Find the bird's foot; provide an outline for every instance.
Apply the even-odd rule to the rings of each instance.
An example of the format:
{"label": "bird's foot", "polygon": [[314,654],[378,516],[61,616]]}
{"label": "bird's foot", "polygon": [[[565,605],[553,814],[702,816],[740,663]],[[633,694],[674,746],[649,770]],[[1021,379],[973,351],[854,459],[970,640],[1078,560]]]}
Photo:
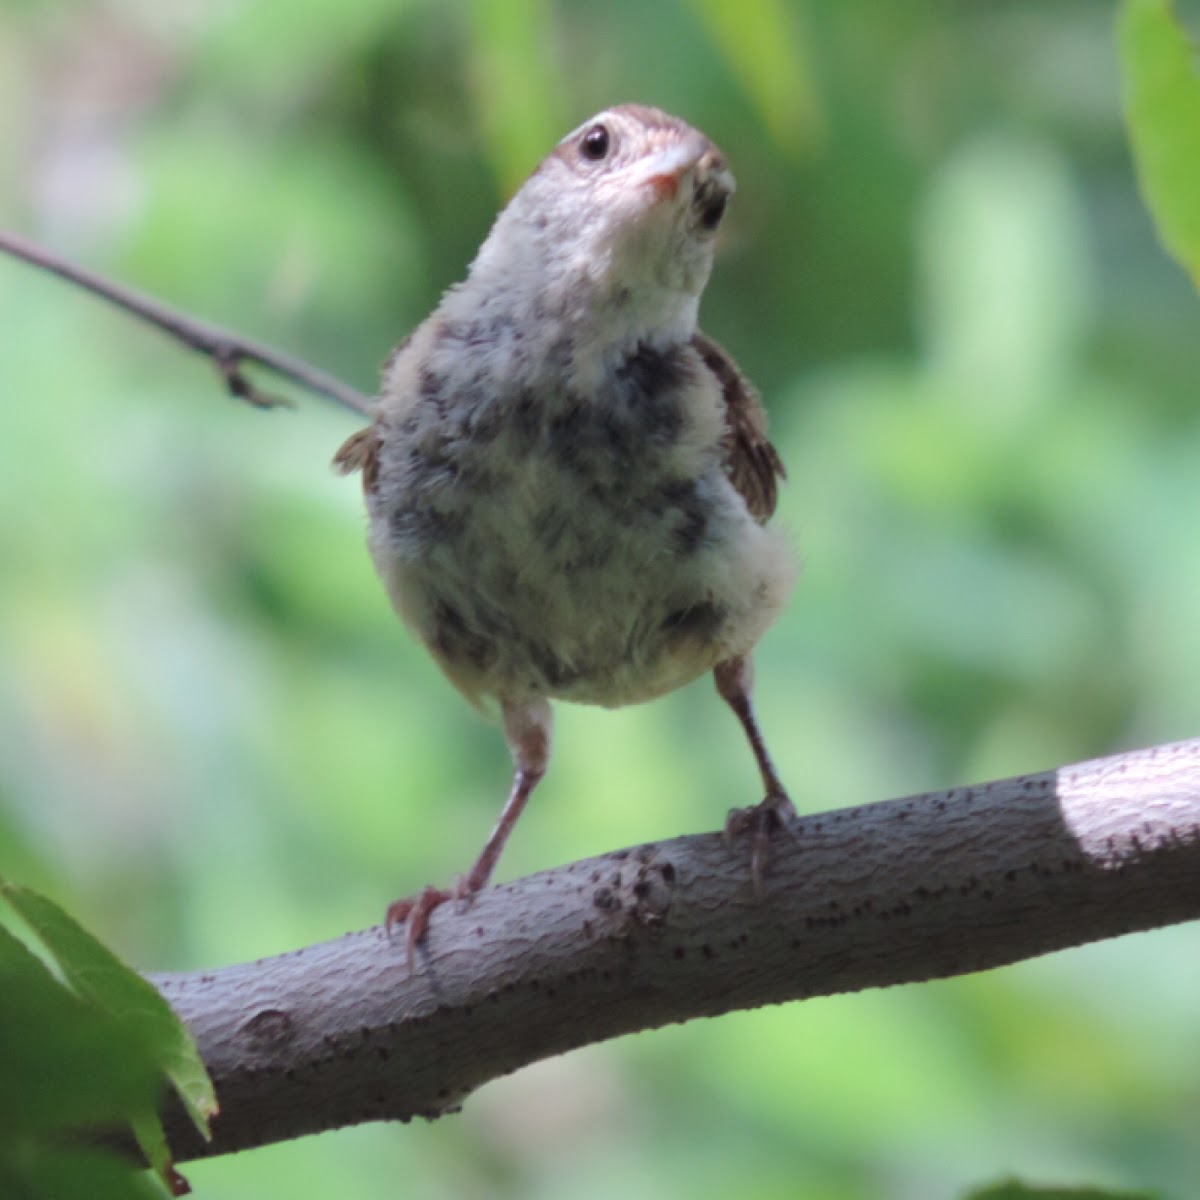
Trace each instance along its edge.
{"label": "bird's foot", "polygon": [[762,882],[769,856],[771,836],[780,830],[792,832],[791,823],[798,815],[788,795],[783,790],[770,792],[758,805],[729,811],[724,832],[727,843],[735,837],[749,835],[751,840],[751,878],[756,896],[761,896],[763,891]]}
{"label": "bird's foot", "polygon": [[404,898],[391,903],[387,910],[384,923],[386,936],[390,939],[395,929],[401,926],[405,926],[405,945],[409,971],[413,969],[416,947],[426,932],[430,916],[435,909],[447,901],[465,899],[471,894],[463,880],[459,878],[450,890],[427,886],[416,896]]}

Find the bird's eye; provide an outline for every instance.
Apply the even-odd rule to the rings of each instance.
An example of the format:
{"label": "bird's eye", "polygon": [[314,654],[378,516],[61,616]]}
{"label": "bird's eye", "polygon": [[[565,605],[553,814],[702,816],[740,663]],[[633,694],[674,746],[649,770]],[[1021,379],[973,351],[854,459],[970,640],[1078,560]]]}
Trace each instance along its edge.
{"label": "bird's eye", "polygon": [[583,157],[592,161],[601,161],[607,156],[610,146],[610,135],[606,126],[602,124],[597,124],[590,127],[582,136],[580,143],[580,151]]}

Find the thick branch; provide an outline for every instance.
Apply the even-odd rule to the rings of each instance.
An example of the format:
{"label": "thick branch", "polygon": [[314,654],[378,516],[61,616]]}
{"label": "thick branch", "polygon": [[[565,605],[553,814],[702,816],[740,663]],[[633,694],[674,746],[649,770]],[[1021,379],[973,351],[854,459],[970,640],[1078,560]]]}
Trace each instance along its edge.
{"label": "thick branch", "polygon": [[231,394],[257,407],[269,408],[287,404],[287,400],[259,390],[241,369],[244,362],[252,362],[310,391],[326,397],[360,414],[370,415],[371,400],[338,379],[290,355],[174,310],[150,297],[99,276],[7,231],[0,230],[0,250],[87,290],[137,318],[158,328],[185,346],[213,360]]}
{"label": "thick branch", "polygon": [[746,845],[703,834],[602,856],[487,890],[466,910],[436,909],[415,974],[407,971],[402,936],[389,943],[378,927],[269,959],[200,974],[161,975],[154,981],[192,1027],[216,1084],[222,1111],[207,1149],[179,1113],[168,1115],[168,1134],[179,1159],[233,1150],[363,1121],[440,1115],[491,1079],[548,1056],[636,1030],[788,1000],[966,973],[1117,935],[1200,917],[1200,743],[1199,739],[1035,775],[805,817],[775,843],[761,900],[751,888]]}

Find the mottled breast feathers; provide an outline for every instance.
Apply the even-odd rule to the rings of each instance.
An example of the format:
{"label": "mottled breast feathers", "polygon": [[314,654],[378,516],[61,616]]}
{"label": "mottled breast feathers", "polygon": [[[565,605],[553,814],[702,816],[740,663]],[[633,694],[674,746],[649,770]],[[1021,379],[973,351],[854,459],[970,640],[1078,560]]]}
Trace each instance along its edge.
{"label": "mottled breast feathers", "polygon": [[[724,403],[726,471],[734,487],[744,499],[751,514],[761,523],[766,522],[776,510],[779,480],[786,478],[785,468],[775,448],[768,438],[765,411],[755,389],[720,345],[702,333],[696,332],[690,342],[719,385]],[[332,464],[342,475],[362,470],[364,491],[373,493],[378,485],[380,441],[376,427],[372,425],[351,435],[337,451]]]}

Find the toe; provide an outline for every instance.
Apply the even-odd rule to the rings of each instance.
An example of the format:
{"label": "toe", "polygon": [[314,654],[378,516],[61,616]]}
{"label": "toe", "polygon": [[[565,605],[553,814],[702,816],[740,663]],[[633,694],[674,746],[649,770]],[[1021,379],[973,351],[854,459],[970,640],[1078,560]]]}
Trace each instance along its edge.
{"label": "toe", "polygon": [[771,838],[777,831],[784,830],[794,834],[792,820],[797,814],[789,797],[782,791],[772,791],[758,804],[748,808],[732,810],[728,815],[725,827],[725,841],[730,844],[735,837],[748,835],[750,839],[750,873],[755,896],[763,895],[763,881],[770,855]]}
{"label": "toe", "polygon": [[393,902],[387,907],[384,924],[386,936],[390,939],[397,927],[404,924],[413,908],[414,902],[412,898],[404,898]]}
{"label": "toe", "polygon": [[406,930],[405,944],[409,968],[412,969],[416,947],[425,934],[431,913],[441,904],[453,897],[453,893],[427,885],[416,897],[404,898],[393,902],[388,908],[385,917],[385,930],[389,939],[398,926],[404,925]]}

